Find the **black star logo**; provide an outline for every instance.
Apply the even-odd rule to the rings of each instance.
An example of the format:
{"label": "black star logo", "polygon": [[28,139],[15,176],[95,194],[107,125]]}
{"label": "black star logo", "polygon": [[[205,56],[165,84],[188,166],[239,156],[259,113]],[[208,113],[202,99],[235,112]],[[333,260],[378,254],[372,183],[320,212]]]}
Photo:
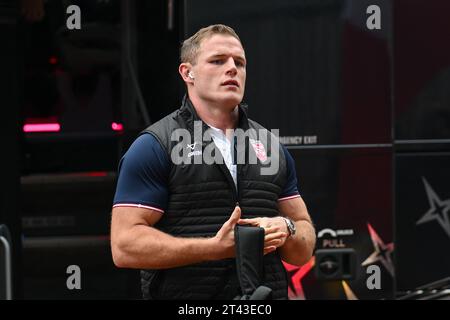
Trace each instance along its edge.
{"label": "black star logo", "polygon": [[416,223],[416,225],[426,223],[431,221],[436,220],[444,230],[450,238],[450,223],[449,219],[450,203],[450,199],[442,201],[434,191],[424,177],[422,177],[423,183],[424,183],[430,207],[430,208]]}

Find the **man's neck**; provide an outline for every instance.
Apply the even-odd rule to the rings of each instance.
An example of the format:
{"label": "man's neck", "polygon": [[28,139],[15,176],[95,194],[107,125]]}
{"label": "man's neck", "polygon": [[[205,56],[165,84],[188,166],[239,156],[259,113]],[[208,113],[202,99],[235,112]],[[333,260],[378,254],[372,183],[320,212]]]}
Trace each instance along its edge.
{"label": "man's neck", "polygon": [[196,111],[198,116],[206,123],[216,128],[223,130],[224,132],[228,129],[235,129],[237,126],[239,114],[237,105],[233,109],[214,104],[207,103],[197,98],[192,96],[191,101]]}

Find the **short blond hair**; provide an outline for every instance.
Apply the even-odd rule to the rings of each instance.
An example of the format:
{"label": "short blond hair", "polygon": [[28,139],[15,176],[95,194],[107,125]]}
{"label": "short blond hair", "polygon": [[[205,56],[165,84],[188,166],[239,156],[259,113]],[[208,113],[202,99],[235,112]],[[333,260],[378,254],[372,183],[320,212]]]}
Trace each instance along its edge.
{"label": "short blond hair", "polygon": [[185,40],[182,44],[180,52],[180,58],[182,63],[190,63],[195,66],[198,54],[200,47],[202,41],[211,37],[216,34],[228,35],[233,37],[238,40],[242,43],[239,37],[236,33],[231,27],[221,24],[215,24],[201,29],[191,37]]}

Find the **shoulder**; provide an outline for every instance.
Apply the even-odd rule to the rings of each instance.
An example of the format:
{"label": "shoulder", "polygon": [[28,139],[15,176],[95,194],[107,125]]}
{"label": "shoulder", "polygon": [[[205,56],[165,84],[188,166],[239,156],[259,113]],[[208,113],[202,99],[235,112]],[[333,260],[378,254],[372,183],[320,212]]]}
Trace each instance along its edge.
{"label": "shoulder", "polygon": [[180,127],[178,120],[179,108],[148,127],[141,132],[144,133],[148,133],[153,135],[159,142],[168,153],[170,149],[170,138],[172,133],[175,129]]}
{"label": "shoulder", "polygon": [[161,144],[158,140],[153,134],[149,133],[143,133],[137,137],[128,150],[125,154],[127,156],[133,155],[137,155],[141,156],[147,153],[149,153],[149,151],[163,151],[162,148]]}
{"label": "shoulder", "polygon": [[295,163],[294,159],[288,150],[288,148],[281,143],[280,144],[281,148],[285,157],[288,167],[292,168],[293,166],[295,169]]}
{"label": "shoulder", "polygon": [[163,212],[166,206],[168,195],[167,185],[170,168],[170,162],[167,158],[165,152],[160,144],[153,135],[144,133],[136,139],[122,158],[119,165],[119,171],[115,197],[114,198],[114,206],[130,206],[148,208]]}
{"label": "shoulder", "polygon": [[168,156],[160,142],[156,138],[155,136],[149,133],[143,133],[134,141],[125,154],[122,159],[121,164],[130,167],[137,167],[144,168],[149,166],[153,166],[157,165],[159,167],[169,165],[169,160]]}

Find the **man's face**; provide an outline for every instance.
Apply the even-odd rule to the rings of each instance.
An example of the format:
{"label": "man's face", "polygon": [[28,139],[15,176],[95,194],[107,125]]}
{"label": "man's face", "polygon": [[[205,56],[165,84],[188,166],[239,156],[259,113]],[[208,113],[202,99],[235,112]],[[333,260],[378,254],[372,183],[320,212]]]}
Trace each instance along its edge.
{"label": "man's face", "polygon": [[244,50],[239,40],[231,36],[217,34],[202,41],[200,47],[196,63],[192,68],[192,72],[195,77],[194,86],[191,88],[200,99],[210,103],[217,104],[232,109],[242,101],[245,89],[246,73],[246,62]]}

